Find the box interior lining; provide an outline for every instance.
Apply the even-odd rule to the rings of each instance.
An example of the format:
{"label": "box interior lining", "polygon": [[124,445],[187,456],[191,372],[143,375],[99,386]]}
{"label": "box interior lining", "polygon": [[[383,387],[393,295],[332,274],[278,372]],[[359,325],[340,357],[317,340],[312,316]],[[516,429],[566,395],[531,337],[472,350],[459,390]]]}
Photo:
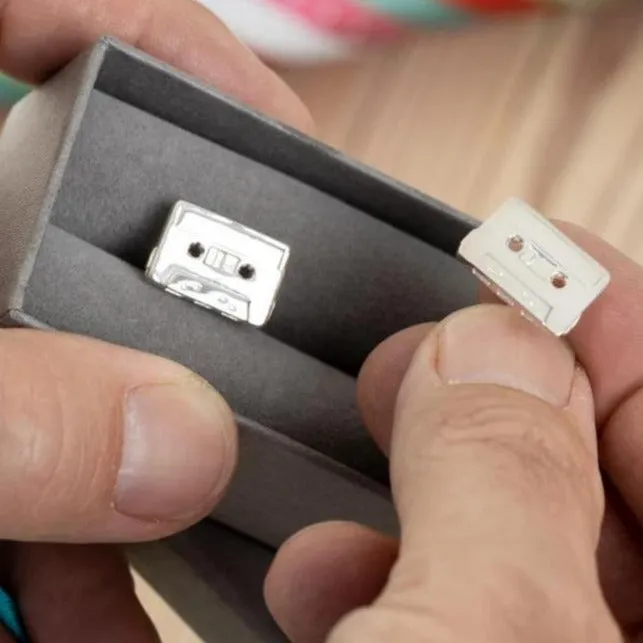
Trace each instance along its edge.
{"label": "box interior lining", "polygon": [[55,225],[142,270],[175,201],[186,200],[218,212],[291,245],[291,259],[273,319],[265,329],[268,334],[353,376],[374,347],[398,330],[429,320],[438,320],[475,299],[475,285],[467,270],[450,255],[340,200],[298,180],[144,112],[100,91],[92,92],[50,219]]}
{"label": "box interior lining", "polygon": [[302,135],[288,127],[257,114],[195,79],[174,73],[170,67],[144,54],[119,43],[110,42],[96,80],[95,88],[161,119],[190,131],[201,137],[282,172],[360,209],[452,255],[456,253],[461,238],[476,224],[474,220],[445,204],[352,159],[334,149]]}
{"label": "box interior lining", "polygon": [[[206,377],[230,400],[235,411],[380,481],[386,481],[386,463],[362,427],[355,404],[355,376],[368,353],[382,340],[403,327],[442,317],[476,301],[476,283],[451,253],[473,222],[460,214],[281,126],[265,122],[195,82],[173,75],[166,67],[128,50],[112,45],[106,51],[52,209],[50,219],[25,296],[24,312],[58,329],[85,334],[176,359]],[[167,295],[143,279],[142,269],[174,201],[189,199],[291,244],[293,257],[274,318],[263,331],[241,326]]]}

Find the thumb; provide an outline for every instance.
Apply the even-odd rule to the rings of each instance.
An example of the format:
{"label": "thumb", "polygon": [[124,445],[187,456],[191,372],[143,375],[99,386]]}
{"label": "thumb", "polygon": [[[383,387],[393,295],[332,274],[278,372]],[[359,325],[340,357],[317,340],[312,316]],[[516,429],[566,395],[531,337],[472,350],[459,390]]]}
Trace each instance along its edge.
{"label": "thumb", "polygon": [[400,555],[384,591],[371,607],[353,613],[340,623],[328,640],[332,643],[381,643],[391,640],[449,642],[456,640],[505,642],[620,641],[620,636],[600,593],[594,557],[603,507],[589,384],[566,344],[501,306],[484,306],[457,313],[435,329],[417,351],[398,396],[391,447],[391,482],[402,526]]}
{"label": "thumb", "polygon": [[61,334],[20,330],[2,330],[0,340],[0,539],[33,541],[80,542],[136,541],[160,537],[185,527],[207,514],[224,491],[235,467],[236,431],[230,409],[216,392],[184,368],[160,358],[92,340]]}

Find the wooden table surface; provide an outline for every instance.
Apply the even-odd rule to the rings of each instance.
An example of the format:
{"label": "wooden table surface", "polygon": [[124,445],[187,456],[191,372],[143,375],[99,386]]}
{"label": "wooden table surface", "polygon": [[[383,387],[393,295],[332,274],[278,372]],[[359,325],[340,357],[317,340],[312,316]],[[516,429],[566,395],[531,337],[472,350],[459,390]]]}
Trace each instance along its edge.
{"label": "wooden table surface", "polygon": [[508,195],[520,196],[549,216],[578,222],[597,232],[633,256],[643,258],[641,212],[643,204],[643,3],[635,3],[595,15],[552,20],[532,19],[422,37],[400,49],[384,51],[356,63],[326,70],[288,72],[286,77],[313,110],[321,138],[393,176],[480,218],[490,214]]}
{"label": "wooden table surface", "polygon": [[[509,195],[520,196],[549,216],[578,222],[600,234],[638,260],[643,260],[643,110],[640,103],[643,86],[643,4],[633,2],[630,6],[597,14],[553,20],[531,19],[486,25],[458,32],[426,35],[393,50],[373,52],[362,60],[326,69],[287,71],[286,77],[309,105],[319,125],[319,137],[358,158],[475,216],[486,217]],[[146,571],[146,578],[158,578],[190,597],[199,613],[208,614],[208,589],[188,567],[161,544],[137,548],[133,555],[136,566]],[[167,643],[219,643],[215,618],[196,634],[140,575],[139,593]]]}

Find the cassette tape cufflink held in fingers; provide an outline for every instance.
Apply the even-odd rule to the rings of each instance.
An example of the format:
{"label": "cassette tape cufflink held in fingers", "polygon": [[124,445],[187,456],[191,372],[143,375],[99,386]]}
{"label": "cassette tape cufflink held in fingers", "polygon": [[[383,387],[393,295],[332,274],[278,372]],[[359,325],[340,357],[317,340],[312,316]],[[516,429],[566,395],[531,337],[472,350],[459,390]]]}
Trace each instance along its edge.
{"label": "cassette tape cufflink held in fingers", "polygon": [[475,275],[505,302],[518,307],[523,315],[541,324],[558,336],[566,335],[575,327],[584,312],[599,296],[611,282],[609,272],[540,214],[519,199],[512,199],[505,203],[498,212],[467,235],[461,243],[458,253],[460,258],[471,266]]}
{"label": "cassette tape cufflink held in fingers", "polygon": [[146,277],[172,294],[219,313],[231,319],[260,327],[266,324],[274,310],[290,254],[289,246],[218,214],[181,200],[173,208],[158,244],[152,252],[146,270]]}

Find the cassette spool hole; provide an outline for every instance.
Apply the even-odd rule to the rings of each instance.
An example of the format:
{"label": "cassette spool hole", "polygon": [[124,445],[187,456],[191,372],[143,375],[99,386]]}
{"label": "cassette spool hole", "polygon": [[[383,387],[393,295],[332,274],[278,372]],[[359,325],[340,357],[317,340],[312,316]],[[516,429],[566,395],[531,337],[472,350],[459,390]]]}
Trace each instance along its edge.
{"label": "cassette spool hole", "polygon": [[197,259],[203,256],[205,252],[205,248],[202,244],[198,242],[194,242],[189,245],[188,250],[188,254],[192,257]]}
{"label": "cassette spool hole", "polygon": [[241,278],[245,280],[249,280],[253,279],[256,274],[256,270],[253,265],[248,264],[244,264],[239,267],[238,273]]}

